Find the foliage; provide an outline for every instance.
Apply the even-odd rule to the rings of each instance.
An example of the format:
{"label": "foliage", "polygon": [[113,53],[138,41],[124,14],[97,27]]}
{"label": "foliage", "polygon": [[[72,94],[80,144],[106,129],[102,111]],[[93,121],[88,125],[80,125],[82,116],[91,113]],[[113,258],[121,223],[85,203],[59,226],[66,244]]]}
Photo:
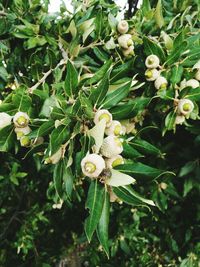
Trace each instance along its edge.
{"label": "foliage", "polygon": [[[75,13],[71,14],[63,4],[59,14],[48,14],[48,0],[42,1],[3,0],[0,6],[0,47],[1,51],[0,76],[0,112],[9,114],[14,122],[0,129],[1,168],[0,172],[1,200],[1,244],[3,248],[0,257],[2,266],[11,266],[17,262],[19,266],[51,266],[67,256],[69,262],[81,256],[84,266],[160,266],[198,266],[199,254],[199,210],[198,195],[200,190],[199,183],[199,117],[200,88],[197,75],[200,68],[199,8],[198,0],[184,1],[154,1],[144,0],[141,7],[132,18],[128,19],[129,27],[130,54],[120,43],[118,8],[112,1],[101,0],[85,1],[73,1]],[[89,162],[85,171],[82,162],[92,153],[102,157],[104,162],[108,160],[104,150],[108,149],[111,144],[104,144],[109,129],[107,118],[96,120],[98,113],[104,110],[124,127],[117,138],[122,148],[120,153],[124,160],[118,166],[103,168],[98,176],[90,178],[91,168],[98,169],[100,163]],[[20,114],[28,116],[24,123],[30,128],[28,135],[17,136],[16,128],[26,128],[18,124]],[[159,63],[153,68],[147,66],[150,54],[159,59]],[[153,83],[149,74],[154,69],[160,74]],[[167,82],[159,83],[160,76]],[[196,84],[191,82],[196,77]],[[110,148],[109,153],[116,153]]]}

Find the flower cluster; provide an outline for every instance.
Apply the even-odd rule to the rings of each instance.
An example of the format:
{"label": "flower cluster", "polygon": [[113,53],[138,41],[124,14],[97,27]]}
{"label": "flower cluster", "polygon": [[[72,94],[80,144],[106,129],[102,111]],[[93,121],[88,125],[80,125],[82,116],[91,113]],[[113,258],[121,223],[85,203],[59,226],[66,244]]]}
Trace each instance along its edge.
{"label": "flower cluster", "polygon": [[157,69],[160,67],[160,60],[158,57],[158,56],[152,54],[147,57],[145,61],[145,66],[146,64],[147,69],[145,73],[146,80],[149,81],[154,81],[154,85],[157,90],[162,89],[166,89],[168,83],[165,77],[161,76],[160,74],[160,70]]}
{"label": "flower cluster", "polygon": [[15,128],[15,132],[17,137],[17,140],[19,140],[21,145],[22,146],[26,147],[30,145],[30,138],[27,136],[31,131],[30,127],[28,126],[30,119],[27,113],[23,112],[17,112],[14,116],[13,120]]}
{"label": "flower cluster", "polygon": [[118,43],[122,50],[123,55],[128,58],[134,55],[134,46],[132,38],[132,35],[127,33],[129,29],[129,26],[127,21],[126,20],[122,20],[118,23],[117,28],[118,32],[121,34],[118,38]]}
{"label": "flower cluster", "polygon": [[99,110],[95,113],[94,122],[96,126],[103,120],[105,123],[105,134],[108,136],[104,138],[102,143],[98,154],[96,153],[89,154],[84,157],[81,162],[81,166],[83,174],[91,178],[98,178],[105,168],[110,169],[116,166],[125,163],[121,155],[123,148],[122,143],[119,137],[123,134],[123,127],[120,122],[112,119],[112,114],[107,110],[103,109]]}

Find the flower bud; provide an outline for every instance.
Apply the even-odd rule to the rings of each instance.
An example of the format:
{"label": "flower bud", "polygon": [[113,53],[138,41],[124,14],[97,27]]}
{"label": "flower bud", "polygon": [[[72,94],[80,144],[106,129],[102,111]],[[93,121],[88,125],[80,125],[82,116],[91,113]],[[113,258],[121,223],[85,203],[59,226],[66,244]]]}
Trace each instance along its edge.
{"label": "flower bud", "polygon": [[195,75],[195,79],[199,81],[200,81],[200,68],[199,68],[196,73]]}
{"label": "flower bud", "polygon": [[199,87],[199,82],[195,79],[191,79],[186,82],[186,87],[191,87],[195,89],[195,88]]}
{"label": "flower bud", "polygon": [[114,168],[114,167],[119,165],[124,164],[124,160],[122,156],[120,155],[115,155],[117,156],[113,156],[113,157],[106,160],[106,167],[111,169]]}
{"label": "flower bud", "polygon": [[22,147],[28,147],[30,145],[31,141],[29,137],[24,135],[24,137],[23,135],[20,139],[20,143]]}
{"label": "flower bud", "polygon": [[121,123],[119,121],[113,120],[110,126],[111,127],[109,127],[105,130],[105,134],[108,135],[116,135],[114,136],[122,135],[123,133],[123,131]]}
{"label": "flower bud", "polygon": [[4,112],[1,112],[0,115],[0,129],[1,129],[11,124],[12,117],[8,114]]}
{"label": "flower bud", "polygon": [[120,34],[124,34],[128,32],[129,26],[127,21],[126,20],[122,20],[118,23],[117,28],[117,29]]}
{"label": "flower bud", "polygon": [[146,80],[149,81],[154,81],[159,77],[160,73],[157,69],[147,69],[145,73]]}
{"label": "flower bud", "polygon": [[155,81],[154,83],[155,87],[157,90],[162,89],[166,89],[168,84],[168,83],[165,77],[161,76],[159,76]]}
{"label": "flower bud", "polygon": [[193,111],[194,107],[194,105],[192,101],[188,99],[181,99],[180,101],[179,99],[178,106],[178,113],[181,114],[185,116],[189,114]]}
{"label": "flower bud", "polygon": [[101,173],[105,167],[105,162],[103,158],[99,155],[95,154],[89,154],[82,159],[81,164],[82,171],[84,175],[89,177],[92,178],[97,178]]}
{"label": "flower bud", "polygon": [[106,121],[106,127],[109,127],[111,125],[112,121],[112,115],[108,110],[104,109],[100,110],[99,110],[95,113],[94,122],[96,124],[103,119],[107,120]]}
{"label": "flower bud", "polygon": [[123,147],[121,142],[120,139],[115,136],[109,136],[105,138],[102,145],[101,150],[102,155],[108,158],[112,158],[112,157],[117,155],[121,153],[123,151]]}
{"label": "flower bud", "polygon": [[151,54],[153,55],[149,55],[147,58],[146,57],[145,64],[147,68],[151,68],[153,69],[158,67],[160,63],[160,58],[159,60],[158,56]]}
{"label": "flower bud", "polygon": [[130,58],[128,57],[134,56],[134,46],[133,45],[127,48],[128,49],[123,49],[122,52],[124,56],[125,57]]}
{"label": "flower bud", "polygon": [[185,122],[185,117],[182,115],[177,115],[175,120],[175,124],[181,124],[179,125],[183,124],[184,120]]}
{"label": "flower bud", "polygon": [[133,42],[130,34],[125,34],[121,35],[118,39],[119,46],[125,49],[128,49],[128,47],[133,46]]}
{"label": "flower bud", "polygon": [[53,154],[53,155],[46,159],[45,158],[45,162],[43,163],[48,164],[57,164],[59,162],[63,155],[63,151],[62,147],[60,147],[57,152]]}
{"label": "flower bud", "polygon": [[23,112],[17,112],[14,117],[13,120],[14,123],[16,127],[18,127],[23,128],[27,126],[29,122],[29,117],[27,113]]}
{"label": "flower bud", "polygon": [[31,131],[30,127],[28,126],[27,126],[23,128],[16,127],[15,130],[15,132],[17,136],[17,140],[20,140],[21,137],[25,135],[28,135]]}

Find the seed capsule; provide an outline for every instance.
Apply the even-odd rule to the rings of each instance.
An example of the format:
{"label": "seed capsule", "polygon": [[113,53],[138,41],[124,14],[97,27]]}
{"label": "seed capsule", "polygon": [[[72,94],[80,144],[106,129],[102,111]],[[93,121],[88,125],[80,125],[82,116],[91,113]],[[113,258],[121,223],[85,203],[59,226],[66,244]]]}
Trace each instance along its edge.
{"label": "seed capsule", "polygon": [[89,177],[92,178],[97,178],[101,173],[105,167],[105,162],[103,158],[99,155],[95,154],[90,154],[88,155],[82,159],[81,164],[82,171],[84,175]]}
{"label": "seed capsule", "polygon": [[105,130],[105,134],[109,136],[109,135],[113,135],[118,136],[123,134],[123,131],[121,123],[119,121],[113,120],[110,126],[111,127],[109,127]]}
{"label": "seed capsule", "polygon": [[29,137],[27,136],[22,136],[20,139],[20,143],[22,147],[28,147],[29,146],[31,141]]}
{"label": "seed capsule", "polygon": [[120,34],[124,34],[128,32],[129,26],[127,21],[126,20],[122,20],[118,23],[117,28],[117,29]]}
{"label": "seed capsule", "polygon": [[124,160],[122,156],[121,155],[117,155],[113,157],[106,160],[106,167],[112,169],[114,167],[119,165],[124,164]]}
{"label": "seed capsule", "polygon": [[156,69],[147,69],[145,73],[146,80],[149,81],[154,81],[158,78],[160,74],[158,70]]}
{"label": "seed capsule", "polygon": [[29,122],[30,119],[29,118],[28,114],[24,112],[17,112],[14,117],[13,120],[14,123],[16,127],[23,128],[27,126]]}
{"label": "seed capsule", "polygon": [[10,115],[4,112],[1,112],[0,115],[0,129],[1,129],[11,124],[12,118]]}
{"label": "seed capsule", "polygon": [[21,137],[25,135],[28,135],[31,131],[30,127],[28,126],[27,126],[23,128],[16,127],[15,130],[15,132],[17,136],[17,140],[20,140]]}
{"label": "seed capsule", "polygon": [[96,124],[103,119],[107,120],[106,121],[106,127],[110,127],[110,126],[112,122],[112,115],[108,110],[104,109],[100,110],[99,110],[95,113],[94,122]]}
{"label": "seed capsule", "polygon": [[113,135],[106,137],[104,140],[100,152],[101,150],[102,155],[108,158],[112,158],[112,157],[117,155],[121,153],[123,151],[123,147],[121,142],[120,139],[115,136],[111,136]]}
{"label": "seed capsule", "polygon": [[133,46],[133,43],[132,38],[130,34],[124,34],[122,35],[118,38],[118,40],[119,46],[125,49],[127,49],[131,46]]}
{"label": "seed capsule", "polygon": [[128,58],[134,56],[135,52],[134,54],[134,46],[133,45],[127,48],[128,49],[123,49],[122,52],[125,58],[126,57]]}
{"label": "seed capsule", "polygon": [[162,89],[166,89],[168,84],[168,83],[165,77],[161,76],[159,76],[155,81],[154,83],[155,87],[157,90]]}
{"label": "seed capsule", "polygon": [[188,115],[193,111],[194,107],[194,105],[192,101],[188,99],[181,99],[180,101],[179,99],[178,106],[178,113],[184,115],[184,116]]}
{"label": "seed capsule", "polygon": [[154,69],[158,67],[160,63],[160,58],[159,60],[158,56],[151,54],[153,55],[150,55],[146,58],[145,63],[146,67],[149,68]]}

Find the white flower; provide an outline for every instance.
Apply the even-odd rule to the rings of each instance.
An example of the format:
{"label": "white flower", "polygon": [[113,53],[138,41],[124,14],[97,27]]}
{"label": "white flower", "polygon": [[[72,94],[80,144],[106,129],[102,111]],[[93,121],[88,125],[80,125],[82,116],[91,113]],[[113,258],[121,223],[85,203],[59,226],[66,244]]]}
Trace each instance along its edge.
{"label": "white flower", "polygon": [[12,118],[10,115],[4,112],[1,112],[0,115],[0,129],[1,129],[11,124]]}
{"label": "white flower", "polygon": [[149,81],[154,81],[160,76],[160,72],[156,69],[147,69],[145,73],[146,80]]}
{"label": "white flower", "polygon": [[188,99],[181,99],[180,101],[179,99],[178,106],[178,113],[181,114],[185,116],[189,114],[193,111],[194,107],[194,105],[192,101]]}
{"label": "white flower", "polygon": [[198,69],[197,70],[197,71],[195,75],[195,79],[199,81],[200,81],[200,68]]}
{"label": "white flower", "polygon": [[175,120],[175,124],[182,124],[185,120],[185,116],[181,115],[177,115]]}
{"label": "white flower", "polygon": [[180,86],[180,90],[184,89],[187,85],[185,84],[187,83],[186,79],[185,79],[181,81]]}
{"label": "white flower", "polygon": [[53,154],[53,155],[46,159],[45,160],[44,164],[45,163],[46,164],[50,164],[48,163],[53,164],[57,164],[59,162],[63,155],[63,151],[62,147],[60,147],[57,152]]}
{"label": "white flower", "polygon": [[154,83],[155,87],[157,90],[162,89],[166,89],[168,83],[165,77],[161,76],[159,76],[155,81]]}
{"label": "white flower", "polygon": [[98,110],[95,114],[94,119],[94,123],[96,124],[103,119],[107,120],[106,121],[106,127],[109,127],[111,125],[112,121],[112,115],[108,110],[104,109],[100,110]]}
{"label": "white flower", "polygon": [[134,55],[134,46],[133,45],[127,48],[128,49],[123,49],[122,52],[125,58],[126,57],[130,57]]}
{"label": "white flower", "polygon": [[25,127],[28,125],[30,119],[29,118],[28,114],[24,112],[17,112],[14,117],[13,120],[14,123],[16,127],[24,128]]}
{"label": "white flower", "polygon": [[121,155],[118,155],[114,156],[112,158],[106,159],[106,167],[111,169],[116,166],[119,165],[124,164],[124,160],[122,156]]}
{"label": "white flower", "polygon": [[114,136],[122,135],[123,133],[123,131],[121,123],[119,121],[113,120],[110,126],[111,127],[106,128],[105,133],[107,135],[116,135]]}
{"label": "white flower", "polygon": [[97,178],[101,173],[105,167],[105,162],[103,158],[99,155],[95,154],[89,154],[82,159],[81,164],[82,171],[84,175],[89,177],[92,178]]}
{"label": "white flower", "polygon": [[31,141],[29,137],[24,135],[24,137],[23,135],[20,139],[20,143],[22,147],[28,147],[29,146]]}
{"label": "white flower", "polygon": [[118,38],[118,40],[119,46],[125,49],[129,49],[127,48],[133,45],[132,36],[129,34],[124,34],[122,35]]}
{"label": "white flower", "polygon": [[112,157],[117,155],[121,153],[123,151],[123,147],[121,142],[120,139],[115,136],[112,136],[112,135],[105,138],[102,145],[101,150],[102,155],[108,158],[112,158]]}
{"label": "white flower", "polygon": [[127,21],[126,20],[122,20],[118,23],[117,28],[117,29],[120,34],[124,34],[128,32],[129,26]]}
{"label": "white flower", "polygon": [[28,126],[27,126],[23,128],[16,127],[15,130],[15,132],[17,136],[17,140],[20,140],[21,137],[30,133],[31,132],[31,128]]}
{"label": "white flower", "polygon": [[186,82],[186,87],[191,87],[195,89],[195,88],[199,87],[199,81],[198,81],[195,79],[191,79]]}
{"label": "white flower", "polygon": [[146,57],[145,64],[147,68],[151,68],[153,69],[158,67],[160,63],[160,58],[159,60],[158,56],[151,54],[153,55],[149,55],[147,58]]}

